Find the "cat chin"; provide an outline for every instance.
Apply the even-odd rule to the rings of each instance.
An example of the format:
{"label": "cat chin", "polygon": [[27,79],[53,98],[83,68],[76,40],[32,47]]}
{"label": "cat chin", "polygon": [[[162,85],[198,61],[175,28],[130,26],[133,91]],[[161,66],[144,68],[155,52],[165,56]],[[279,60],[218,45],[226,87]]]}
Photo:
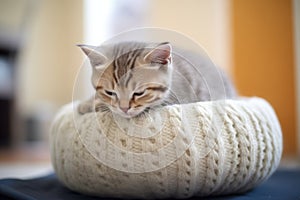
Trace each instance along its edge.
{"label": "cat chin", "polygon": [[111,108],[112,113],[113,113],[122,117],[125,118],[129,119],[134,117],[138,115],[140,114],[138,113],[130,113],[132,112],[128,113],[125,113],[121,111],[117,110],[112,110]]}
{"label": "cat chin", "polygon": [[117,114],[124,118],[131,119],[129,118],[133,118],[139,115],[139,113],[135,114],[129,114],[118,112],[120,113],[115,113]]}
{"label": "cat chin", "polygon": [[124,118],[130,119],[131,118],[132,118],[139,116],[142,112],[143,114],[143,111],[139,112],[135,111],[131,112],[133,111],[126,113],[119,111],[113,111],[114,113]]}

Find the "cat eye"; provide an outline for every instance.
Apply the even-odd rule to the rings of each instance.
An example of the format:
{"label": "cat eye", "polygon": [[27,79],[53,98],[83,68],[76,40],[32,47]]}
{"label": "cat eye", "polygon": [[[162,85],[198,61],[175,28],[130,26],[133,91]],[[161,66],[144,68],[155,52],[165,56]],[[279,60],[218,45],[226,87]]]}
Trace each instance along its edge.
{"label": "cat eye", "polygon": [[116,93],[111,91],[105,90],[105,93],[109,96],[116,96]]}
{"label": "cat eye", "polygon": [[145,92],[145,90],[141,92],[136,92],[132,94],[135,96],[142,96]]}

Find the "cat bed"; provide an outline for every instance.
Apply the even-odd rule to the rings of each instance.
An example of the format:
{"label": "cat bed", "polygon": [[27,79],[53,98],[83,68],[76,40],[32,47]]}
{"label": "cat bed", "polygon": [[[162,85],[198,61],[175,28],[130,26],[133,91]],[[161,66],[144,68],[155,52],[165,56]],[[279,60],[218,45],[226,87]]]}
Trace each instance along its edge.
{"label": "cat bed", "polygon": [[203,196],[233,194],[248,191],[267,179],[276,169],[280,161],[282,150],[282,133],[277,117],[271,106],[264,100],[260,98],[246,98],[235,100],[225,100],[166,106],[152,110],[139,118],[127,119],[116,116],[110,112],[97,112],[81,115],[76,112],[77,103],[65,105],[58,113],[53,123],[50,138],[52,162],[57,176],[62,183],[72,190],[86,194],[105,197],[152,199],[173,198],[187,198],[193,196]]}

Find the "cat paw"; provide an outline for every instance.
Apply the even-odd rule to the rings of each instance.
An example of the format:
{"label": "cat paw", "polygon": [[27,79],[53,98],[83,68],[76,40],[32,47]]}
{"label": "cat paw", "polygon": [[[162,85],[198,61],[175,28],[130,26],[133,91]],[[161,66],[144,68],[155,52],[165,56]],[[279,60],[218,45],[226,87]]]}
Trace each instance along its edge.
{"label": "cat paw", "polygon": [[84,104],[79,104],[77,109],[78,113],[82,115],[93,111],[92,107],[90,105],[83,103]]}

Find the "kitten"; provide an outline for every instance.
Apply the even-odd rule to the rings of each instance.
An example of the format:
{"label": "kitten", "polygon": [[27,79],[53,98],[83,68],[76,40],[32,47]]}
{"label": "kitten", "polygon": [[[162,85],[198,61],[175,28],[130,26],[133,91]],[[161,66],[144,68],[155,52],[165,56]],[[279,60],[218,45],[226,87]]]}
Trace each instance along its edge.
{"label": "kitten", "polygon": [[81,114],[92,112],[96,107],[96,110],[109,110],[126,118],[135,117],[147,110],[156,106],[168,104],[179,104],[229,98],[234,98],[236,93],[234,87],[224,73],[215,67],[205,56],[177,49],[174,51],[170,43],[166,43],[154,44],[138,42],[125,42],[96,47],[85,45],[78,45],[88,57],[93,69],[92,76],[92,84],[96,91],[95,97],[79,105],[78,110]]}

